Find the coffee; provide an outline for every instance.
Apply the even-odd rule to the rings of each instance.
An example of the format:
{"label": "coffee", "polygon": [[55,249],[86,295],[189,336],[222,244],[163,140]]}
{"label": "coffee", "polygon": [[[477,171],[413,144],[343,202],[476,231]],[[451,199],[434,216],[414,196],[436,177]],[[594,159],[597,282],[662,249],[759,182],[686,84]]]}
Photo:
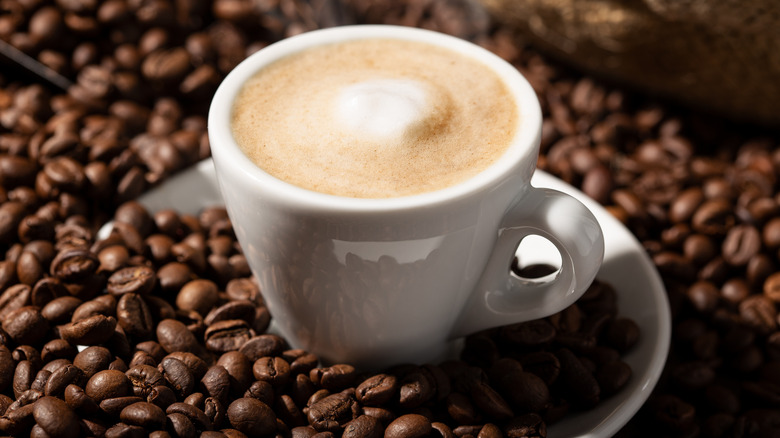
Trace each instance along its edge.
{"label": "coffee", "polygon": [[517,106],[506,85],[492,69],[475,60],[447,49],[425,43],[388,39],[365,39],[323,46],[303,51],[276,62],[261,70],[246,82],[234,102],[231,126],[234,138],[244,153],[261,169],[281,180],[317,192],[360,198],[386,198],[411,195],[445,188],[469,179],[493,164],[505,151],[515,135],[519,118]]}

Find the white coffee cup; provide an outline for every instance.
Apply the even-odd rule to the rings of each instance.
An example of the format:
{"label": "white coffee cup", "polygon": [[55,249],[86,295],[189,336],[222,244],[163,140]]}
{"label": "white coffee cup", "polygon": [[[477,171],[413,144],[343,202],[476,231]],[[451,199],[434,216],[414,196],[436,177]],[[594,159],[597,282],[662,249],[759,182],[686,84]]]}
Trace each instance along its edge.
{"label": "white coffee cup", "polygon": [[[304,33],[267,47],[247,58],[226,77],[213,98],[208,118],[209,138],[219,184],[232,224],[279,331],[293,346],[311,351],[327,363],[347,362],[369,370],[406,362],[422,363],[439,358],[449,341],[483,329],[545,317],[572,305],[594,279],[602,260],[604,249],[602,232],[592,213],[576,199],[554,190],[533,188],[530,183],[539,150],[542,115],[535,92],[514,67],[486,50],[462,40],[426,30],[374,25],[341,27]],[[231,134],[231,107],[243,84],[261,68],[304,49],[362,38],[393,38],[425,42],[447,48],[485,63],[503,79],[517,103],[521,125],[513,141],[499,160],[478,175],[448,188],[416,195],[381,199],[352,198],[319,193],[294,186],[265,173],[244,155]],[[561,255],[561,268],[554,277],[538,281],[517,277],[509,270],[519,242],[528,235],[539,235],[553,243]]]}

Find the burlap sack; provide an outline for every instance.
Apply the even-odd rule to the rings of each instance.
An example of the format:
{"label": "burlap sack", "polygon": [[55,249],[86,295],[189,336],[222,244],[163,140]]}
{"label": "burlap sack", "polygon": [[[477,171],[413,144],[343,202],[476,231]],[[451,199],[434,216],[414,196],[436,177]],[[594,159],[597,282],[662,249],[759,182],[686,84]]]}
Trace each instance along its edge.
{"label": "burlap sack", "polygon": [[657,93],[703,109],[707,109],[738,119],[780,127],[780,0],[480,0],[494,16],[524,31],[535,44],[585,70],[612,77],[650,92]]}

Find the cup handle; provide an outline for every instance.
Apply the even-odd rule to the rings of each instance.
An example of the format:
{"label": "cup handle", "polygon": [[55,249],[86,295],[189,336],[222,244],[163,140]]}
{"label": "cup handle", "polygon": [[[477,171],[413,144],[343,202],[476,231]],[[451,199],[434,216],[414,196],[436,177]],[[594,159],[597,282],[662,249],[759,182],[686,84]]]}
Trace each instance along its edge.
{"label": "cup handle", "polygon": [[[453,337],[463,336],[488,328],[542,318],[560,311],[572,304],[581,296],[594,279],[602,263],[604,251],[604,242],[602,230],[592,212],[579,201],[569,195],[552,189],[532,187],[529,191],[504,217],[492,254],[478,283],[453,329]],[[553,279],[542,281],[520,278],[510,272],[512,260],[522,239],[529,235],[538,235],[547,239],[557,248],[561,257],[561,267]]]}

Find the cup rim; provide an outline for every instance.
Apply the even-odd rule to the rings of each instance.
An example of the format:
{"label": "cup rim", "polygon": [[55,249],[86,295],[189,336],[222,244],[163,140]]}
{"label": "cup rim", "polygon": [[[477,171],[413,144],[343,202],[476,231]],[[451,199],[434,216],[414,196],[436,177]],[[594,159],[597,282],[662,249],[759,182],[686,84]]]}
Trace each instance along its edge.
{"label": "cup rim", "polygon": [[[264,188],[263,197],[277,199],[289,205],[298,205],[322,211],[399,211],[450,202],[491,189],[517,171],[518,166],[531,169],[525,177],[527,183],[535,166],[541,134],[542,114],[537,96],[531,85],[516,68],[495,54],[471,42],[449,35],[425,29],[391,25],[349,25],[311,31],[281,40],[263,48],[246,58],[225,77],[212,98],[208,115],[208,131],[212,157],[217,161],[230,162],[230,173],[240,175],[249,184]],[[234,138],[230,129],[233,101],[245,82],[263,67],[292,54],[314,47],[355,40],[376,38],[408,40],[428,43],[447,48],[482,62],[498,74],[517,103],[518,123],[515,136],[503,154],[492,164],[474,176],[449,187],[412,195],[384,198],[356,198],[313,191],[284,181],[266,172],[252,162],[241,150]]]}

